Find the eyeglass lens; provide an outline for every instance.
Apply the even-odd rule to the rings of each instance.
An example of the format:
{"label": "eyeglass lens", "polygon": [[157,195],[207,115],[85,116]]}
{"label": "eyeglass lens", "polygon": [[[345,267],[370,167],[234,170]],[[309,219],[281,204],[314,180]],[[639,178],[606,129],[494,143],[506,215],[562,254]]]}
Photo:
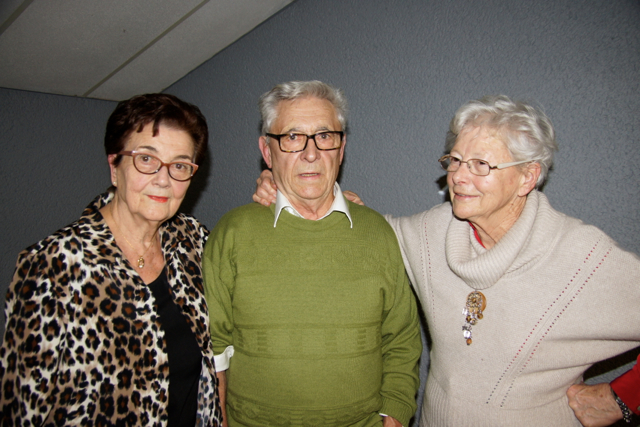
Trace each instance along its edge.
{"label": "eyeglass lens", "polygon": [[280,140],[279,139],[280,146],[283,151],[288,151],[293,152],[302,151],[306,148],[309,139],[314,139],[317,148],[321,150],[330,150],[339,148],[341,145],[341,133],[336,131],[337,132],[321,132],[313,135],[309,135],[297,133],[291,133],[279,136]]}
{"label": "eyeglass lens", "polygon": [[174,179],[178,181],[184,181],[189,179],[193,174],[193,166],[188,163],[176,162],[168,163],[164,163],[159,159],[151,155],[143,154],[135,154],[133,157],[134,161],[134,165],[138,171],[144,174],[153,174],[159,171],[160,168],[165,164],[168,168],[169,175]]}
{"label": "eyeglass lens", "polygon": [[490,172],[491,168],[488,162],[482,160],[476,159],[470,159],[467,161],[462,161],[456,157],[448,156],[444,156],[440,161],[443,168],[448,172],[453,172],[457,171],[460,167],[462,163],[466,163],[469,170],[472,174],[482,176],[487,176]]}

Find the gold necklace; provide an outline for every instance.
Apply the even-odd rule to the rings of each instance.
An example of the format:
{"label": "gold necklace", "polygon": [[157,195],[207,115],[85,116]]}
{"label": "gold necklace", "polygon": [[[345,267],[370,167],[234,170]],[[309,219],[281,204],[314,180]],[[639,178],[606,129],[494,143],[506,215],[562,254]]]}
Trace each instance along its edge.
{"label": "gold necklace", "polygon": [[[149,250],[153,245],[155,237],[157,233],[157,229],[153,236],[151,244],[147,248],[142,255],[140,255],[137,261],[138,268],[144,268],[145,264],[144,256]],[[136,251],[132,244],[130,243],[124,234],[120,229],[118,225],[112,212],[112,206],[110,209],[110,213],[112,217],[114,225],[116,226],[116,228],[125,240],[127,244],[131,247],[134,252]]]}
{"label": "gold necklace", "polygon": [[472,341],[472,326],[476,324],[478,320],[483,319],[483,312],[486,307],[486,298],[480,291],[474,291],[468,295],[465,307],[462,314],[465,316],[465,325],[462,326],[463,336],[466,340],[467,345],[471,345]]}

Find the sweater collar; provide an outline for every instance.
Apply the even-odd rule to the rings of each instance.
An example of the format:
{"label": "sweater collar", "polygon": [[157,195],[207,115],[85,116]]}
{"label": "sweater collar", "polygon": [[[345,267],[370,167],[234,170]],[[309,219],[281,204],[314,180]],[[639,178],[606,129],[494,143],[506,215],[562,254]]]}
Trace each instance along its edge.
{"label": "sweater collar", "polygon": [[461,278],[473,289],[480,290],[489,288],[504,276],[517,270],[541,255],[544,249],[539,247],[531,247],[530,243],[535,231],[547,234],[553,230],[544,230],[535,226],[540,209],[543,205],[552,211],[545,196],[534,190],[528,196],[524,209],[516,222],[506,234],[489,250],[485,249],[477,240],[472,229],[467,221],[463,221],[453,218],[447,231],[445,252],[448,264],[452,271]]}

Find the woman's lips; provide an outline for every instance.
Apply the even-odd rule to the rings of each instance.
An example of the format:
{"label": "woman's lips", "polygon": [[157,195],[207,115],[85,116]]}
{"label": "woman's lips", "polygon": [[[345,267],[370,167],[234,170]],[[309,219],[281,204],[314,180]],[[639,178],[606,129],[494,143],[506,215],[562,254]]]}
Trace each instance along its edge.
{"label": "woman's lips", "polygon": [[170,199],[167,197],[155,196],[149,195],[148,197],[152,200],[161,203],[165,203]]}
{"label": "woman's lips", "polygon": [[466,200],[472,199],[478,196],[470,195],[469,195],[458,193],[454,193],[454,197],[459,199]]}

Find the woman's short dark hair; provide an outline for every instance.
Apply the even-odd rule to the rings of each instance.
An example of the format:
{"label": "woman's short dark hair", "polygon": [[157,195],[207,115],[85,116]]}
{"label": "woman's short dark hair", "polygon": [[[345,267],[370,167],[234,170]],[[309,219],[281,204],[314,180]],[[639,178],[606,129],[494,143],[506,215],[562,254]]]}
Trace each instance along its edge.
{"label": "woman's short dark hair", "polygon": [[[104,144],[107,155],[116,154],[123,151],[128,137],[134,132],[141,132],[147,124],[153,123],[153,136],[157,135],[160,124],[176,129],[186,131],[191,137],[194,144],[194,162],[199,165],[206,154],[208,139],[208,129],[206,120],[197,106],[191,104],[181,100],[174,95],[157,93],[134,96],[127,100],[119,102],[107,122]],[[117,166],[122,158],[118,155],[113,164]]]}

